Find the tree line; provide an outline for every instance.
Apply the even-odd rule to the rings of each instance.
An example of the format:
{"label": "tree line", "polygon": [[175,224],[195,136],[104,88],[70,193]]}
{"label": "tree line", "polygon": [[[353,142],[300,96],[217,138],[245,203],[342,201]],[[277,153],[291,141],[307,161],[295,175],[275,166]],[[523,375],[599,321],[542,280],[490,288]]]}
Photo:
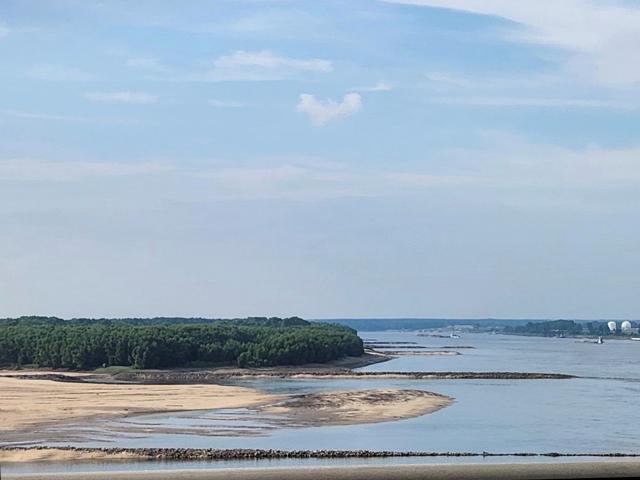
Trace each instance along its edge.
{"label": "tree line", "polygon": [[54,368],[87,369],[112,366],[129,366],[141,369],[212,365],[258,366],[297,365],[307,363],[323,363],[346,356],[357,356],[363,353],[362,341],[353,329],[338,325],[312,323],[295,317],[286,319],[274,318],[253,318],[233,320],[179,319],[83,319],[63,320],[53,317],[25,317],[0,320],[0,366],[32,366]]}
{"label": "tree line", "polygon": [[606,322],[599,321],[581,322],[579,323],[572,320],[551,320],[553,321],[529,322],[525,325],[517,326],[508,326],[503,330],[506,333],[542,336],[556,336],[561,334],[571,336],[580,335],[603,336],[611,334]]}

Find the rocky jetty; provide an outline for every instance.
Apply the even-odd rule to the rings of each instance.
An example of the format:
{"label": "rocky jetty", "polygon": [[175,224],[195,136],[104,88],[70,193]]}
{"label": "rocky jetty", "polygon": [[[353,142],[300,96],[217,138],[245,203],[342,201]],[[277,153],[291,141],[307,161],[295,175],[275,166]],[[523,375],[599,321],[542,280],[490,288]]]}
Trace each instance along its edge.
{"label": "rocky jetty", "polygon": [[[382,451],[360,450],[288,450],[266,449],[207,449],[185,448],[99,448],[59,447],[55,450],[77,453],[79,458],[86,454],[100,453],[120,459],[124,455],[142,460],[177,461],[192,461],[196,460],[209,461],[273,459],[294,459],[317,458],[328,459],[351,458],[421,457],[640,457],[640,453],[630,453],[608,452],[599,453],[523,452],[500,453],[492,452],[440,452],[418,451]],[[51,447],[14,447],[0,446],[0,451],[16,451],[51,450]]]}
{"label": "rocky jetty", "polygon": [[141,371],[120,373],[113,376],[113,381],[123,382],[160,384],[164,383],[175,384],[204,383],[238,379],[265,378],[301,378],[310,377],[319,379],[344,378],[381,378],[404,379],[431,380],[441,379],[470,380],[484,379],[495,380],[536,380],[565,379],[576,378],[572,375],[551,373],[510,372],[371,372],[337,370],[315,371],[311,372],[303,370],[270,371],[249,370],[228,372],[222,371]]}

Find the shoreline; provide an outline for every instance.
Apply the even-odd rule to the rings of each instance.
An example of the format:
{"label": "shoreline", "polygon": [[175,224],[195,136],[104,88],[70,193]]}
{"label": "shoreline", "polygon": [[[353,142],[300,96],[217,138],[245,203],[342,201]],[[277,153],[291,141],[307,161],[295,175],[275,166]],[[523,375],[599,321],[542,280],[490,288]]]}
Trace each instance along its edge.
{"label": "shoreline", "polygon": [[617,478],[638,478],[640,474],[640,461],[590,461],[588,462],[544,463],[536,462],[522,463],[483,464],[479,463],[457,464],[409,464],[376,466],[366,465],[299,467],[264,467],[205,469],[179,469],[131,471],[68,472],[61,473],[5,474],[5,479],[38,480],[163,480],[169,479],[182,480],[316,480],[320,478],[328,480],[521,480]]}

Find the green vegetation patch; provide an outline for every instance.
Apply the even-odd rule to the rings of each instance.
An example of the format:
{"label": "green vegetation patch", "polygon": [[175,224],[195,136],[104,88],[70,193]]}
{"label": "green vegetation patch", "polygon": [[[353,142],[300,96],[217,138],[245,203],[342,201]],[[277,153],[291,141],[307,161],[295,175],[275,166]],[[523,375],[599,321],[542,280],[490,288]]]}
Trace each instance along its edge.
{"label": "green vegetation patch", "polygon": [[218,365],[253,366],[299,365],[306,363],[324,363],[346,356],[360,356],[363,352],[363,344],[356,331],[345,326],[313,323],[297,318],[256,318],[224,320],[166,318],[146,319],[82,319],[64,320],[53,317],[25,317],[0,320],[0,365],[13,367],[32,364],[38,367],[82,369],[129,367],[139,369],[180,367],[195,365]]}

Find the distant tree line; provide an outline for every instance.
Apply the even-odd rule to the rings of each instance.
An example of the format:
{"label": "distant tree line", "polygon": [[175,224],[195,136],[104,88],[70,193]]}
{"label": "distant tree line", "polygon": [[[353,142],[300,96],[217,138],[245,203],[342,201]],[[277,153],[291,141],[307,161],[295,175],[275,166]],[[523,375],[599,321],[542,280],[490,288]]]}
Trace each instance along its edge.
{"label": "distant tree line", "polygon": [[524,325],[516,326],[505,326],[504,333],[545,336],[556,336],[561,334],[570,336],[581,335],[603,336],[611,334],[606,322],[599,321],[583,322],[578,322],[571,320],[555,320],[551,321],[528,322]]}
{"label": "distant tree line", "polygon": [[444,328],[453,326],[470,325],[479,329],[502,328],[506,326],[512,326],[523,325],[529,320],[515,319],[439,319],[435,318],[427,319],[405,318],[386,318],[382,319],[374,318],[346,319],[337,319],[316,320],[320,322],[335,323],[350,327],[360,332],[382,331],[389,330],[404,330],[409,331]]}
{"label": "distant tree line", "polygon": [[357,356],[363,354],[363,343],[354,330],[345,326],[313,323],[297,318],[253,318],[233,320],[184,319],[176,318],[136,319],[82,319],[64,320],[53,317],[24,317],[0,320],[0,366],[21,366],[30,365],[53,368],[89,369],[112,366],[129,366],[141,369],[205,365],[268,366],[326,362],[346,356]]}

